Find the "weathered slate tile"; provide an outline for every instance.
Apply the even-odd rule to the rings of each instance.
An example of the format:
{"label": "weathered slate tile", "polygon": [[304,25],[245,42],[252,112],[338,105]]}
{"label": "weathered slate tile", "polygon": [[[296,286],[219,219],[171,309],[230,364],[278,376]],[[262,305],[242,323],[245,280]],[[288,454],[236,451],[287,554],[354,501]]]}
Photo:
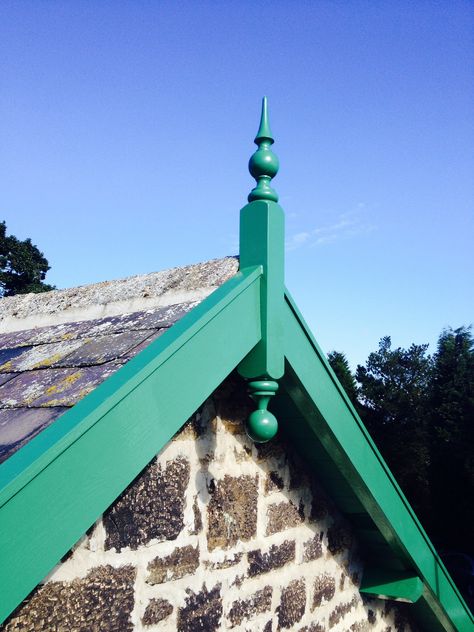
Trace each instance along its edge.
{"label": "weathered slate tile", "polygon": [[11,359],[0,367],[0,371],[6,370],[18,372],[50,367],[58,364],[60,360],[72,352],[83,343],[79,340],[70,340],[62,342],[47,344],[36,345],[32,347],[21,347],[16,350],[22,352]]}
{"label": "weathered slate tile", "polygon": [[84,321],[69,322],[26,330],[0,334],[0,350],[71,340],[88,337],[93,338],[110,334],[136,330],[153,329],[168,327],[197,305],[199,301],[195,301],[126,314]]}
{"label": "weathered slate tile", "polygon": [[0,387],[0,400],[4,407],[47,406],[72,406],[85,396],[95,387],[118,369],[120,365],[110,363],[99,366],[79,368],[58,368],[42,369],[24,372]]}
{"label": "weathered slate tile", "polygon": [[91,391],[108,377],[118,370],[121,365],[113,363],[108,363],[103,365],[90,367],[86,367],[75,369],[57,369],[57,371],[66,371],[71,372],[53,383],[50,388],[43,392],[43,395],[34,400],[33,406],[72,406],[82,399]]}
{"label": "weathered slate tile", "polygon": [[35,330],[21,330],[23,331],[18,331],[0,334],[0,349],[8,349],[30,345],[31,341],[35,334]]}
{"label": "weathered slate tile", "polygon": [[86,336],[94,321],[76,321],[74,322],[63,323],[56,325],[51,325],[35,329],[34,334],[30,339],[30,343],[35,344],[42,344],[72,340]]}
{"label": "weathered slate tile", "polygon": [[160,327],[169,327],[192,309],[199,302],[188,302],[145,311],[129,315],[124,318],[127,320],[127,328],[134,329],[144,329]]}
{"label": "weathered slate tile", "polygon": [[131,331],[118,334],[112,334],[95,338],[88,339],[84,342],[65,358],[59,360],[55,364],[59,366],[70,367],[77,367],[101,364],[117,359],[150,337],[155,331],[145,330],[143,331]]}
{"label": "weathered slate tile", "polygon": [[[0,386],[0,401],[3,407],[25,407],[29,405],[47,389],[59,378],[53,370],[39,370],[18,374],[15,378]],[[70,370],[71,374],[74,371]]]}
{"label": "weathered slate tile", "polygon": [[129,360],[140,352],[149,345],[155,340],[163,334],[169,328],[163,328],[158,330],[153,333],[142,342],[136,346],[132,348],[123,355],[121,359]]}
{"label": "weathered slate tile", "polygon": [[27,352],[32,347],[27,346],[25,347],[10,348],[0,349],[0,372],[10,372],[14,371],[14,363],[17,358]]}
{"label": "weathered slate tile", "polygon": [[[4,384],[18,375],[18,373],[0,373],[0,386]],[[0,403],[0,408],[1,406],[1,401]]]}
{"label": "weathered slate tile", "polygon": [[4,461],[40,432],[54,421],[58,417],[65,412],[68,408],[58,407],[56,408],[40,408],[38,409],[28,408],[6,409],[0,410],[0,463]]}
{"label": "weathered slate tile", "polygon": [[173,324],[194,307],[199,302],[188,302],[154,309],[126,314],[89,321],[90,326],[87,330],[86,335],[90,337],[94,337],[111,333],[117,333],[134,330],[153,329],[168,327]]}

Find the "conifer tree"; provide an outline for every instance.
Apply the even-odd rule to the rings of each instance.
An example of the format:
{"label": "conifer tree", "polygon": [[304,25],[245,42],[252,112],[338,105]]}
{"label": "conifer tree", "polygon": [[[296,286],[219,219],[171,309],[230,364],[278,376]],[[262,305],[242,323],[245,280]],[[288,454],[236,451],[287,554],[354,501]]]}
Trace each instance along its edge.
{"label": "conifer tree", "polygon": [[432,426],[432,484],[434,504],[434,512],[437,517],[436,526],[436,539],[445,543],[456,543],[456,548],[474,553],[474,545],[472,541],[472,526],[474,522],[474,341],[470,328],[460,327],[456,329],[445,329],[440,335],[435,356],[430,406],[430,411]]}
{"label": "conifer tree", "polygon": [[350,370],[349,364],[346,357],[343,353],[337,351],[333,351],[328,354],[328,360],[336,376],[343,387],[346,393],[354,406],[357,404],[357,387],[355,379]]}

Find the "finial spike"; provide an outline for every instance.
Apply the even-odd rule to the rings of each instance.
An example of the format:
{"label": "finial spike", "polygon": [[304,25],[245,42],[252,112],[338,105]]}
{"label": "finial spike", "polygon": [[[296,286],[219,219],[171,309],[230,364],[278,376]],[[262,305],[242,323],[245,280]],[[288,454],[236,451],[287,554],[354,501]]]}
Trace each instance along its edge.
{"label": "finial spike", "polygon": [[271,179],[277,174],[279,167],[279,162],[277,157],[270,148],[274,141],[270,127],[268,117],[268,110],[267,97],[263,97],[260,123],[258,131],[254,141],[258,147],[257,151],[251,157],[249,163],[249,168],[250,174],[254,177],[257,182],[257,186],[251,191],[248,197],[249,202],[260,200],[278,202],[278,195],[270,185]]}
{"label": "finial spike", "polygon": [[258,131],[254,141],[258,146],[264,140],[268,140],[273,145],[274,140],[269,123],[268,114],[268,105],[267,98],[265,95],[262,100],[262,106],[260,123]]}

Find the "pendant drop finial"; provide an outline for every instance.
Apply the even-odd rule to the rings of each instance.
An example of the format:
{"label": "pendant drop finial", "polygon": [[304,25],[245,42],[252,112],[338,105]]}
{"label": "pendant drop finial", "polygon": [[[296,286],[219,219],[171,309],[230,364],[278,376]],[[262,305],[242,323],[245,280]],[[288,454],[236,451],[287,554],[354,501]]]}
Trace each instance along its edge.
{"label": "pendant drop finial", "polygon": [[251,156],[249,163],[249,170],[251,175],[257,181],[257,185],[250,193],[248,197],[248,201],[262,200],[278,202],[278,195],[270,183],[272,178],[276,176],[279,168],[279,161],[277,157],[271,149],[274,139],[269,125],[268,112],[267,97],[263,97],[260,123],[258,131],[254,141],[258,148],[255,153]]}
{"label": "pendant drop finial", "polygon": [[250,414],[247,420],[246,427],[246,431],[249,437],[254,441],[258,443],[263,443],[272,439],[276,434],[278,430],[278,423],[276,418],[267,408],[270,400],[275,394],[278,389],[278,382],[267,379],[262,379],[249,382],[249,393],[252,398],[257,404],[257,409]]}

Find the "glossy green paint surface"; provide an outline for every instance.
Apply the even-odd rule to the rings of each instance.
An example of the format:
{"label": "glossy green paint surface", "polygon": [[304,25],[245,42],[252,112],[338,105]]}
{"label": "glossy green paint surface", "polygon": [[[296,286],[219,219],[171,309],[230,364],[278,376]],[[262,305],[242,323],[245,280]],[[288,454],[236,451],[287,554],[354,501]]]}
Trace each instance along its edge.
{"label": "glossy green paint surface", "polygon": [[320,349],[289,297],[285,304],[285,353],[288,363],[287,375],[281,384],[290,404],[276,411],[281,424],[285,418],[285,429],[301,451],[311,460],[311,452],[318,451],[318,467],[325,467],[324,460],[330,463],[340,491],[340,500],[346,504],[346,510],[352,506],[355,521],[360,520],[367,548],[373,547],[374,562],[379,566],[408,571],[413,569],[424,584],[423,597],[412,607],[428,630],[457,630],[467,632],[474,630],[474,622],[472,616],[408,503],[348,399]]}
{"label": "glossy green paint surface", "polygon": [[369,570],[365,569],[360,588],[360,592],[372,597],[386,599],[392,599],[411,603],[415,603],[422,596],[423,590],[423,584],[419,577],[412,573],[402,572],[386,571],[379,569]]}
{"label": "glossy green paint surface", "polygon": [[256,187],[251,191],[248,197],[248,202],[259,200],[278,202],[278,195],[269,182],[275,177],[279,168],[279,162],[277,157],[270,148],[274,142],[269,122],[267,98],[263,97],[262,104],[261,118],[258,132],[254,142],[257,144],[258,148],[249,160],[249,170],[252,176],[256,179],[257,183]]}
{"label": "glossy green paint surface", "polygon": [[266,442],[274,438],[278,430],[278,423],[275,416],[268,410],[268,405],[272,397],[274,397],[278,389],[278,383],[270,380],[257,380],[249,383],[249,394],[257,405],[257,409],[250,414],[246,424],[246,430],[248,435],[254,442],[261,443]]}
{"label": "glossy green paint surface", "polygon": [[211,295],[115,374],[4,463],[0,468],[0,621],[4,619],[42,579],[177,431],[189,417],[260,339],[260,298],[261,268],[257,267],[238,274]]}
{"label": "glossy green paint surface", "polygon": [[266,377],[278,380],[283,375],[284,367],[283,339],[284,335],[283,320],[284,294],[284,213],[280,206],[274,202],[256,201],[248,204],[241,210],[240,223],[240,269],[262,265],[263,275],[261,290],[261,306],[262,340],[252,352],[239,366],[239,373],[246,378]]}
{"label": "glossy green paint surface", "polygon": [[263,271],[261,306],[262,339],[256,348],[239,366],[239,371],[242,376],[250,379],[265,378],[278,379],[283,375],[284,369],[283,340],[284,268],[284,213],[280,206],[276,204],[278,196],[270,184],[271,179],[276,175],[279,167],[278,159],[270,148],[274,141],[269,123],[267,98],[263,97],[261,119],[255,142],[258,148],[249,161],[249,171],[258,183],[248,197],[249,203],[240,211],[240,270],[261,264]]}

